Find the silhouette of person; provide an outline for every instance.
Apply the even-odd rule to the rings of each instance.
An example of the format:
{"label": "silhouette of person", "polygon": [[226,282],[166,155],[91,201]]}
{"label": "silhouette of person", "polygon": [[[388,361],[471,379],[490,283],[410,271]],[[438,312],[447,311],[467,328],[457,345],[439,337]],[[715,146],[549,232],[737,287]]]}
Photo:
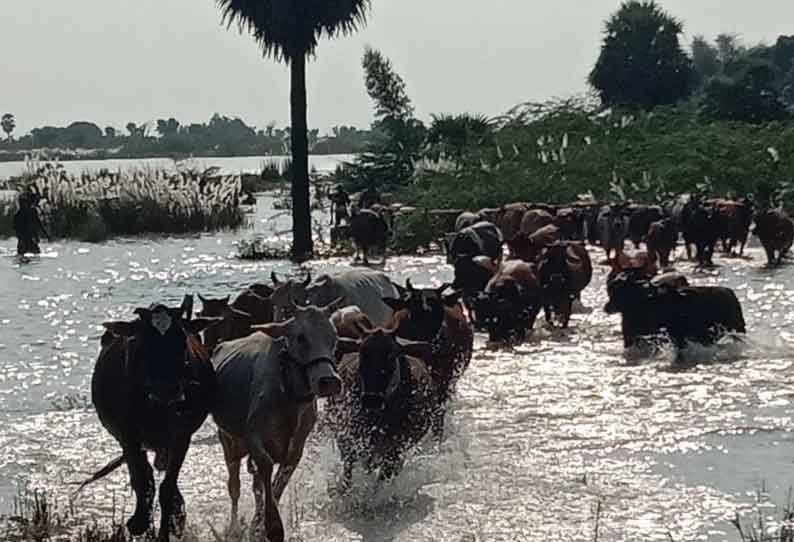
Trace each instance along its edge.
{"label": "silhouette of person", "polygon": [[350,198],[348,193],[341,186],[337,185],[334,190],[330,195],[329,198],[333,206],[333,210],[334,226],[338,226],[342,224],[343,221],[349,221],[349,213],[348,208],[350,204]]}
{"label": "silhouette of person", "polygon": [[38,196],[28,189],[20,195],[18,201],[19,207],[14,217],[14,225],[16,236],[18,240],[17,251],[19,255],[30,254],[39,254],[40,250],[39,243],[41,234],[48,235],[41,221],[37,208]]}

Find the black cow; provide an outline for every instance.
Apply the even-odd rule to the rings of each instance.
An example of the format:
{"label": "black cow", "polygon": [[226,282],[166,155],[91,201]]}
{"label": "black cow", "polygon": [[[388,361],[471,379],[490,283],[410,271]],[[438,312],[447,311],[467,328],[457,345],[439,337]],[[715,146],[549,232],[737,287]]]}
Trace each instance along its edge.
{"label": "black cow", "polygon": [[383,263],[386,259],[386,246],[389,235],[389,228],[387,222],[381,214],[373,210],[367,209],[356,211],[350,220],[351,236],[356,249],[355,261],[359,261],[359,252],[363,252],[363,261],[364,265],[369,265],[368,257],[370,248],[377,247],[381,251]]}
{"label": "black cow", "polygon": [[479,295],[475,301],[475,314],[478,326],[487,330],[491,341],[499,342],[513,340],[521,341],[525,339],[527,330],[531,330],[542,305],[540,286],[535,266],[520,260],[512,260],[503,263],[496,275],[489,281],[484,292]]}
{"label": "black cow", "polygon": [[630,205],[627,209],[629,214],[628,231],[628,236],[636,248],[639,248],[640,244],[646,237],[649,231],[650,225],[654,222],[661,220],[666,217],[663,210],[660,206],[638,205]]}
{"label": "black cow", "polygon": [[687,341],[710,344],[729,332],[746,333],[745,324],[740,303],[732,290],[722,287],[672,287],[664,283],[655,282],[635,273],[623,272],[608,283],[609,300],[604,309],[608,314],[620,313],[622,317],[622,330],[625,348],[632,347],[642,338],[667,334],[678,349],[685,347]]}
{"label": "black cow", "polygon": [[784,256],[790,249],[794,240],[794,221],[783,211],[779,209],[774,209],[759,213],[755,220],[756,226],[753,233],[759,238],[765,250],[767,257],[769,266],[780,265]]}
{"label": "black cow", "polygon": [[486,256],[500,262],[502,255],[503,238],[499,229],[493,224],[489,222],[481,221],[456,233],[449,241],[447,255],[448,262],[452,263],[462,256]]}

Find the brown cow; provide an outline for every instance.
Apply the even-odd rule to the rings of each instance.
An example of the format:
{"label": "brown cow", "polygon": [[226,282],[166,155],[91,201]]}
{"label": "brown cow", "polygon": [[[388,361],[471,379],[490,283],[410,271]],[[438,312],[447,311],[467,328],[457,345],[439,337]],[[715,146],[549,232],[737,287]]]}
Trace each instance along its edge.
{"label": "brown cow", "polygon": [[[271,323],[273,319],[273,305],[269,297],[273,293],[269,287],[262,285],[254,285],[244,290],[230,304],[230,297],[211,299],[198,295],[203,307],[198,316],[205,317],[223,317],[222,323],[204,332],[204,343],[210,351],[222,340],[229,340],[243,337],[250,333],[250,326]],[[263,293],[272,292],[266,297],[260,296],[256,291]]]}
{"label": "brown cow", "polygon": [[624,253],[619,253],[614,260],[610,261],[611,269],[607,277],[607,282],[609,282],[622,272],[637,270],[646,278],[650,279],[658,274],[659,269],[653,258],[645,251],[638,251],[631,255]]}
{"label": "brown cow", "polygon": [[512,249],[510,249],[511,242],[520,234],[521,228],[521,224],[524,215],[529,209],[528,203],[514,203],[503,206],[496,219],[496,225],[502,233],[504,240],[507,244],[512,256]]}
{"label": "brown cow", "polygon": [[430,428],[436,412],[438,394],[433,376],[424,361],[409,355],[399,342],[395,332],[378,329],[365,337],[358,353],[345,356],[339,366],[339,374],[344,384],[344,393],[327,401],[328,421],[335,435],[344,466],[342,484],[343,491],[349,488],[355,463],[361,462],[367,471],[379,470],[379,480],[387,480],[397,475],[402,468],[405,453],[421,441]]}
{"label": "brown cow", "polygon": [[753,218],[753,209],[750,201],[737,201],[720,199],[713,202],[713,206],[716,212],[724,253],[732,255],[737,244],[739,245],[739,255],[742,257],[749,234]]}
{"label": "brown cow", "polygon": [[520,234],[526,236],[530,236],[542,228],[554,223],[555,219],[553,215],[546,211],[537,209],[531,209],[525,213],[522,219],[520,229]]}
{"label": "brown cow", "polygon": [[512,243],[514,256],[522,260],[532,263],[536,262],[544,248],[556,242],[561,240],[561,231],[555,224],[550,224],[539,229],[532,234],[527,236],[520,236],[514,239]]}
{"label": "brown cow", "polygon": [[[329,320],[339,300],[326,307],[293,307],[294,317],[282,323],[259,326],[255,330],[262,331],[237,340],[224,342],[214,352],[212,362],[218,381],[218,392],[212,413],[223,449],[229,475],[228,489],[232,504],[232,523],[236,523],[237,505],[240,494],[240,463],[249,453],[254,465],[253,489],[256,503],[256,518],[264,524],[265,540],[284,541],[284,531],[277,505],[302,456],[305,442],[317,420],[317,397],[328,397],[340,393],[342,384],[335,370],[334,352],[338,335]],[[273,474],[275,465],[280,465],[274,479]]]}
{"label": "brown cow", "polygon": [[187,297],[180,308],[169,308],[160,304],[135,310],[138,319],[130,322],[109,322],[104,324],[106,331],[92,377],[92,401],[103,427],[118,441],[123,454],[85,483],[98,480],[126,462],[130,475],[130,482],[136,496],[135,511],[126,524],[131,536],[142,536],[150,526],[155,490],[153,471],[146,454],[146,449],[156,451],[155,467],[167,471],[160,487],[161,518],[159,540],[167,542],[171,533],[181,538],[185,523],[184,501],[177,485],[178,477],[187,453],[192,436],[203,424],[213,403],[218,384],[207,354],[196,335],[207,327],[217,323],[217,319],[184,319],[185,308],[193,302]]}
{"label": "brown cow", "polygon": [[753,233],[758,237],[762,244],[766,253],[769,266],[780,265],[785,254],[790,250],[794,240],[794,222],[783,210],[777,209],[773,209],[761,213],[755,218],[756,226]]}

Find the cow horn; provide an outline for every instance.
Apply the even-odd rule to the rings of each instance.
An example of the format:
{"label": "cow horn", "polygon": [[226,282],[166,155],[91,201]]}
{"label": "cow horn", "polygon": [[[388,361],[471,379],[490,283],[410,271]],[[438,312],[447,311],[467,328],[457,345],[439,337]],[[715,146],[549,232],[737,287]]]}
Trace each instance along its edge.
{"label": "cow horn", "polygon": [[406,289],[412,292],[414,291],[414,288],[411,282],[411,278],[407,278],[405,283],[406,285]]}
{"label": "cow horn", "polygon": [[444,294],[442,293],[453,285],[452,284],[447,282],[444,282],[436,291],[438,295]]}
{"label": "cow horn", "polygon": [[278,286],[280,283],[274,271],[272,271],[271,274],[271,279],[274,285]]}
{"label": "cow horn", "polygon": [[307,274],[306,278],[302,284],[303,287],[308,287],[312,280],[311,273],[311,271],[310,270]]}
{"label": "cow horn", "polygon": [[193,315],[194,298],[191,294],[186,294],[183,298],[182,303],[180,307],[181,311],[181,314],[185,316],[187,320],[191,320]]}

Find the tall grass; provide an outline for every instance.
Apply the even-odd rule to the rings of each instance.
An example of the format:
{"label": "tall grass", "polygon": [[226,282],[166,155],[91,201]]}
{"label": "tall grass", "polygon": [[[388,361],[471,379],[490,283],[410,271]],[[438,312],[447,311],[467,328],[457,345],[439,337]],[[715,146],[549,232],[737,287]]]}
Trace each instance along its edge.
{"label": "tall grass", "polygon": [[[173,174],[160,170],[143,170],[114,173],[105,171],[99,174],[68,175],[63,169],[49,165],[17,181],[16,187],[28,186],[42,197],[40,207],[45,225],[53,237],[97,241],[110,237],[149,234],[177,234],[214,231],[238,227],[243,222],[243,214],[240,208],[241,182],[239,177],[214,176],[214,171],[202,172],[189,171]],[[0,203],[0,235],[10,236],[14,234],[12,217],[16,209],[16,202]]]}

